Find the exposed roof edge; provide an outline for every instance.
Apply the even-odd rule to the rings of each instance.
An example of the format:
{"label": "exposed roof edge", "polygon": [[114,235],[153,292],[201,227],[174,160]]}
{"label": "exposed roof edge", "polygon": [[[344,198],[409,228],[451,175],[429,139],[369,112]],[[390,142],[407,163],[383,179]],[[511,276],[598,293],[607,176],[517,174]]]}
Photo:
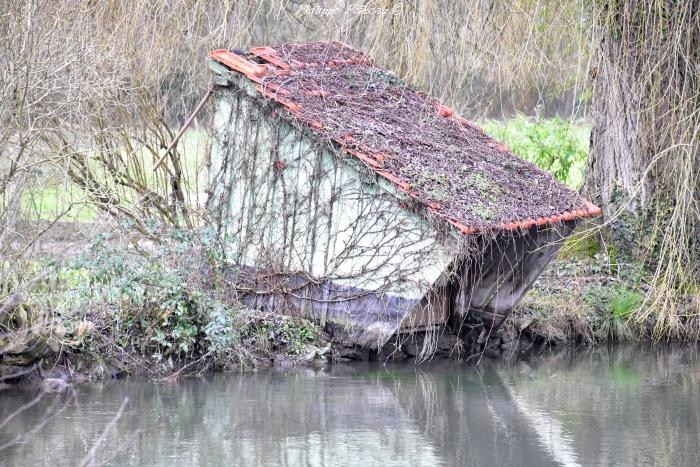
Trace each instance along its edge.
{"label": "exposed roof edge", "polygon": [[239,55],[226,50],[221,49],[212,51],[208,55],[210,58],[224,65],[233,70],[245,75],[247,77],[253,81],[258,83],[262,82],[260,78],[267,73],[267,66],[256,64],[247,60]]}
{"label": "exposed roof edge", "polygon": [[514,223],[500,224],[488,229],[479,229],[469,227],[453,219],[448,219],[449,223],[457,228],[463,233],[467,235],[483,232],[484,230],[495,231],[501,230],[510,231],[520,229],[527,229],[534,226],[542,226],[584,218],[597,217],[602,213],[601,209],[585,199],[583,199],[585,207],[577,210],[567,211],[558,215],[533,219],[528,219]]}
{"label": "exposed roof edge", "polygon": [[[211,59],[224,65],[234,71],[241,73],[256,84],[255,89],[263,96],[273,100],[285,107],[293,117],[308,124],[314,132],[322,127],[320,122],[311,120],[299,112],[300,106],[283,97],[289,93],[285,89],[264,84],[262,79],[270,69],[287,70],[291,73],[293,69],[311,68],[323,66],[328,67],[367,63],[371,62],[362,54],[347,60],[336,60],[320,63],[305,63],[294,61],[291,66],[280,59],[276,50],[270,47],[254,47],[249,51],[269,64],[256,64],[235,53],[225,50],[216,50],[209,53]],[[427,202],[419,197],[415,191],[411,190],[411,186],[382,168],[382,160],[387,156],[362,147],[354,149],[347,145],[353,140],[348,139],[331,138],[344,152],[353,156],[362,161],[370,170],[389,181],[401,191],[426,206],[429,212],[438,214],[465,235],[499,231],[510,231],[538,226],[542,226],[579,219],[600,216],[601,209],[582,197],[583,207],[552,216],[530,219],[487,227],[470,227],[440,212],[441,204],[434,202]],[[451,108],[439,104],[434,111],[439,115],[475,129],[482,130],[471,122],[455,114]],[[501,150],[513,154],[508,148],[498,142],[493,144]],[[344,47],[351,48],[341,42],[334,42]]]}

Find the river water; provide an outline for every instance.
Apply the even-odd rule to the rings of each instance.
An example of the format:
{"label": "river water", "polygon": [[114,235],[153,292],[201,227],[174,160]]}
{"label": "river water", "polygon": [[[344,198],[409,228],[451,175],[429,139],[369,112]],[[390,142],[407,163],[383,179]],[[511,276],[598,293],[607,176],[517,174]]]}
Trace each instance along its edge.
{"label": "river water", "polygon": [[375,363],[243,375],[217,375],[171,383],[156,383],[133,379],[78,386],[59,396],[12,388],[0,393],[0,466],[79,465],[91,453],[96,464],[154,466],[204,465],[475,465],[479,466],[618,465],[698,465],[700,460],[700,358],[696,347],[606,347],[578,352],[571,350],[536,357],[527,362],[472,365],[451,361],[383,366]]}

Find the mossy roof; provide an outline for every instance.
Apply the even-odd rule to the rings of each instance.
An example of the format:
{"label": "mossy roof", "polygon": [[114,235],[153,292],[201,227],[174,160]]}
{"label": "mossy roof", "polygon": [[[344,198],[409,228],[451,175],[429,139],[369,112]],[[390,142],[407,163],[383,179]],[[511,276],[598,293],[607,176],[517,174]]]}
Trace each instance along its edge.
{"label": "mossy roof", "polygon": [[546,172],[514,155],[503,145],[490,137],[474,124],[456,115],[452,110],[421,91],[408,86],[390,72],[373,64],[368,57],[342,43],[322,41],[273,47],[254,47],[245,57],[225,51],[211,52],[210,57],[256,82],[258,91],[286,108],[292,116],[307,125],[314,137],[337,146],[350,157],[357,157],[380,176],[384,177],[431,212],[443,218],[465,233],[524,228],[597,215],[600,210]]}

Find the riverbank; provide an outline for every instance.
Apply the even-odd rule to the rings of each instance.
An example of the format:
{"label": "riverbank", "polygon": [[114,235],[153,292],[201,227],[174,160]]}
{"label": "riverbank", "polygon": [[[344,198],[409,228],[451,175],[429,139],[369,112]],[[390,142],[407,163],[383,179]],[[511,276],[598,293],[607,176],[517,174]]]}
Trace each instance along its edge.
{"label": "riverbank", "polygon": [[[402,336],[392,339],[379,351],[356,346],[330,325],[321,326],[304,318],[267,313],[245,307],[237,301],[235,288],[227,279],[215,236],[205,229],[196,233],[179,231],[158,232],[159,242],[138,240],[127,234],[92,232],[89,240],[80,241],[67,233],[38,254],[24,274],[33,278],[31,288],[10,295],[2,303],[0,346],[0,382],[55,380],[92,380],[131,375],[172,379],[215,371],[248,371],[274,367],[283,369],[301,365],[324,365],[352,360],[390,360],[450,358],[479,362],[485,358],[516,359],[558,346],[653,340],[654,320],[635,321],[635,311],[643,305],[645,291],[635,266],[616,263],[586,242],[566,246],[501,328],[478,339],[454,335],[447,327],[429,335]],[[688,314],[700,301],[688,300]],[[60,248],[66,239],[70,240],[70,249]],[[691,334],[677,338],[694,338]]]}
{"label": "riverbank", "polygon": [[638,264],[615,260],[614,256],[598,250],[593,243],[585,241],[580,245],[565,247],[559,257],[554,260],[536,282],[521,304],[516,308],[506,321],[501,332],[507,342],[520,339],[530,343],[548,346],[557,345],[594,345],[611,342],[631,342],[686,341],[697,342],[700,338],[697,320],[700,315],[700,294],[691,292],[678,295],[676,302],[668,305],[673,307],[680,320],[671,326],[666,316],[661,316],[659,310],[649,308],[649,298],[655,296],[650,274]]}

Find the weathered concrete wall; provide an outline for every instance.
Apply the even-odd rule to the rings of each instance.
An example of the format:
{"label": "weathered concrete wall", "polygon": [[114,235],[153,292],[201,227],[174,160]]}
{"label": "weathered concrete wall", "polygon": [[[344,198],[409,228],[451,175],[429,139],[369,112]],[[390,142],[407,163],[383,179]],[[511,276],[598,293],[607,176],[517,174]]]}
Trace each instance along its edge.
{"label": "weathered concrete wall", "polygon": [[[434,286],[447,283],[446,270],[457,254],[455,233],[437,231],[426,218],[401,205],[412,202],[385,181],[366,169],[359,160],[339,153],[329,145],[316,142],[275,104],[264,102],[248,80],[224,74],[215,92],[216,107],[210,178],[211,195],[209,209],[226,239],[229,259],[235,267],[237,283],[249,285],[250,293],[241,292],[243,299],[254,305],[275,309],[298,309],[321,320],[331,320],[359,330],[358,339],[369,344],[386,340],[400,325],[429,325],[446,321],[445,300],[428,300],[426,293]],[[415,308],[422,298],[424,306]]]}

